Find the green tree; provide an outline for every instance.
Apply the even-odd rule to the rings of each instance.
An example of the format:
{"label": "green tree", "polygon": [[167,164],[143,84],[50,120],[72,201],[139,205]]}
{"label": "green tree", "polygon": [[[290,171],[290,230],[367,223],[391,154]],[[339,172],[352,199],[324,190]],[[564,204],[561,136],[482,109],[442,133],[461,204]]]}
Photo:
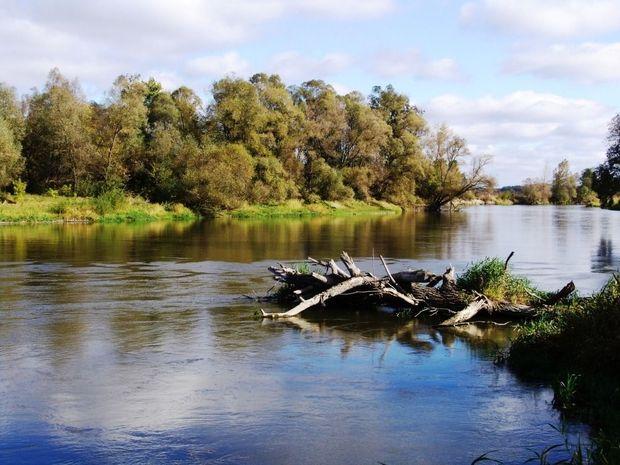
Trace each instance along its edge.
{"label": "green tree", "polygon": [[93,128],[95,144],[97,148],[96,173],[93,177],[101,182],[104,189],[124,184],[129,176],[128,162],[135,162],[143,146],[143,138],[144,130],[147,124],[147,109],[145,103],[146,85],[136,76],[119,76],[115,81],[104,105],[93,105]]}
{"label": "green tree", "polygon": [[183,180],[187,204],[204,213],[213,213],[221,209],[232,209],[239,206],[248,199],[248,187],[254,173],[254,161],[246,149],[240,144],[222,143],[224,144],[207,144],[199,151],[194,154],[188,161]]}
{"label": "green tree", "polygon": [[94,150],[90,134],[91,108],[85,101],[77,83],[71,82],[62,76],[58,70],[54,69],[50,73],[43,92],[35,91],[30,98],[23,145],[23,149],[26,160],[26,170],[29,186],[36,191],[42,191],[48,188],[58,188],[69,184],[75,192],[80,192],[80,183],[84,181],[88,173],[88,166],[92,161]]}
{"label": "green tree", "polygon": [[418,200],[416,193],[423,186],[417,186],[427,175],[429,164],[422,150],[421,138],[426,132],[426,123],[420,110],[412,104],[406,95],[399,93],[390,85],[385,88],[378,86],[374,87],[370,99],[370,107],[387,123],[391,130],[386,144],[382,146],[380,153],[380,163],[374,166],[375,180],[372,190],[374,196],[405,206],[416,204]]}
{"label": "green tree", "polygon": [[563,205],[567,205],[571,204],[576,200],[577,194],[577,184],[576,177],[571,173],[568,160],[564,159],[558,165],[554,171],[551,187],[551,199],[554,204]]}
{"label": "green tree", "polygon": [[620,202],[620,114],[617,114],[609,124],[607,157],[606,161],[597,167],[593,181],[593,188],[600,198],[602,206],[606,208],[616,207],[618,202]]}
{"label": "green tree", "polygon": [[595,170],[588,168],[583,171],[580,177],[579,185],[577,189],[577,202],[589,207],[600,206],[600,201],[596,193],[593,189],[593,185],[595,181]]}
{"label": "green tree", "polygon": [[24,161],[21,152],[21,140],[23,136],[24,128],[24,119],[15,91],[11,88],[0,83],[0,190],[5,189],[18,179],[23,169]]}

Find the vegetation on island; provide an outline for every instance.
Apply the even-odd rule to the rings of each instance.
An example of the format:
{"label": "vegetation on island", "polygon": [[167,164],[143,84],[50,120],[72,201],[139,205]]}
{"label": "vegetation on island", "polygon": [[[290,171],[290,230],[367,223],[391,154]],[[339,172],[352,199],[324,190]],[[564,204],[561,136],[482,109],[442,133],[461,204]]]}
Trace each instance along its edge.
{"label": "vegetation on island", "polygon": [[374,88],[368,98],[355,91],[342,96],[331,86],[316,79],[288,88],[278,75],[255,74],[248,80],[226,76],[211,86],[212,100],[205,105],[194,91],[184,86],[169,93],[157,80],[128,75],[118,77],[102,102],[87,102],[77,82],[66,79],[57,69],[51,71],[44,88],[19,99],[12,88],[0,84],[0,190],[6,202],[19,202],[19,191],[31,194],[61,193],[66,196],[95,198],[113,191],[167,205],[182,204],[201,214],[247,209],[249,205],[278,205],[293,201],[310,204],[384,201],[405,208],[423,204],[433,211],[489,181],[482,171],[488,160],[484,157],[472,157],[465,141],[446,126],[430,129],[421,110],[391,86]]}

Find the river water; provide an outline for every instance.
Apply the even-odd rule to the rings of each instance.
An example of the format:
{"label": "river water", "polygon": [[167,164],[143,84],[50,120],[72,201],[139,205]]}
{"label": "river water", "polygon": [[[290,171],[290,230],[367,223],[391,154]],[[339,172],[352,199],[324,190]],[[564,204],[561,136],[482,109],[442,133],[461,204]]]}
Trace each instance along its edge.
{"label": "river water", "polygon": [[[272,220],[216,220],[203,222],[133,225],[49,225],[0,227],[0,463],[5,464],[308,464],[469,464],[476,456],[491,450],[506,463],[521,463],[533,455],[526,448],[538,450],[562,440],[551,426],[560,420],[550,405],[553,393],[547,388],[518,381],[507,369],[492,364],[497,348],[506,344],[511,329],[496,327],[467,327],[439,332],[420,323],[396,321],[382,312],[333,312],[285,321],[261,321],[252,316],[259,306],[240,295],[265,292],[273,284],[265,268],[274,261],[297,262],[308,256],[334,257],[346,249],[363,269],[382,272],[373,256],[383,254],[394,271],[415,266],[441,273],[449,263],[461,271],[468,262],[488,256],[506,257],[513,249],[512,270],[527,275],[542,288],[556,289],[572,279],[583,294],[599,288],[620,265],[620,213],[597,209],[517,206],[513,207],[474,207],[441,217],[420,215]],[[583,426],[571,425],[572,434],[586,434]]]}

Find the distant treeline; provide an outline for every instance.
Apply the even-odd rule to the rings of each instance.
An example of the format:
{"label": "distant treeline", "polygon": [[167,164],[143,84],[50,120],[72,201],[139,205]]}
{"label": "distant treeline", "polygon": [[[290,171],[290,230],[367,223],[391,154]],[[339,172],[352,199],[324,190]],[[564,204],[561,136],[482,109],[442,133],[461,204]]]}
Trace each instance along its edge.
{"label": "distant treeline", "polygon": [[57,69],[51,71],[43,89],[19,99],[13,89],[0,84],[0,190],[39,193],[57,191],[64,195],[92,196],[119,189],[159,202],[181,202],[203,213],[234,208],[244,203],[275,203],[296,197],[308,201],[376,198],[403,206],[426,205],[432,211],[474,189],[483,187],[489,182],[483,171],[487,158],[471,158],[466,167],[462,160],[470,154],[465,141],[445,126],[430,130],[420,110],[391,86],[374,88],[368,99],[356,91],[340,96],[332,86],[315,79],[296,86],[286,86],[277,75],[256,74],[248,80],[228,77],[215,82],[211,89],[212,101],[205,105],[194,91],[185,86],[168,93],[157,80],[124,75],[116,79],[103,102],[87,102],[77,82],[67,80]]}
{"label": "distant treeline", "polygon": [[[579,174],[571,173],[568,160],[561,161],[555,169],[551,180],[547,181],[545,177],[534,179],[529,178],[524,181],[523,185],[503,187],[495,193],[499,201],[530,205],[539,205],[550,204],[563,205],[580,204],[593,207],[598,206],[605,208],[616,209],[620,208],[620,116],[615,116],[610,125],[609,145],[606,161],[594,169],[590,168],[584,170]],[[489,195],[488,190],[482,190],[479,195],[483,197]]]}

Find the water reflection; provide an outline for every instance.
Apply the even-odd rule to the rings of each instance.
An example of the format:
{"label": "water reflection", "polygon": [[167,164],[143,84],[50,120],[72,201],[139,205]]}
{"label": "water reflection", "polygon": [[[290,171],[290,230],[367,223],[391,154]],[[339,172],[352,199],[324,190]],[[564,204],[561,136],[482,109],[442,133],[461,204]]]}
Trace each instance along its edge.
{"label": "water reflection", "polygon": [[500,448],[508,463],[521,463],[528,454],[525,448],[553,444],[558,439],[545,424],[557,421],[548,390],[522,384],[491,362],[496,348],[506,343],[510,328],[469,326],[439,331],[420,322],[401,322],[380,312],[317,313],[285,321],[259,321],[252,316],[257,307],[238,296],[266,290],[272,283],[264,269],[268,262],[337,255],[343,249],[349,250],[363,268],[373,270],[373,255],[384,253],[395,268],[419,266],[440,272],[449,261],[461,270],[470,260],[515,250],[514,267],[548,288],[558,287],[573,278],[581,290],[596,289],[618,263],[619,226],[617,213],[583,209],[492,207],[471,209],[445,217],[414,216],[260,221],[222,220],[190,224],[9,226],[0,228],[0,463],[243,463],[254,464],[467,463],[485,451]]}

